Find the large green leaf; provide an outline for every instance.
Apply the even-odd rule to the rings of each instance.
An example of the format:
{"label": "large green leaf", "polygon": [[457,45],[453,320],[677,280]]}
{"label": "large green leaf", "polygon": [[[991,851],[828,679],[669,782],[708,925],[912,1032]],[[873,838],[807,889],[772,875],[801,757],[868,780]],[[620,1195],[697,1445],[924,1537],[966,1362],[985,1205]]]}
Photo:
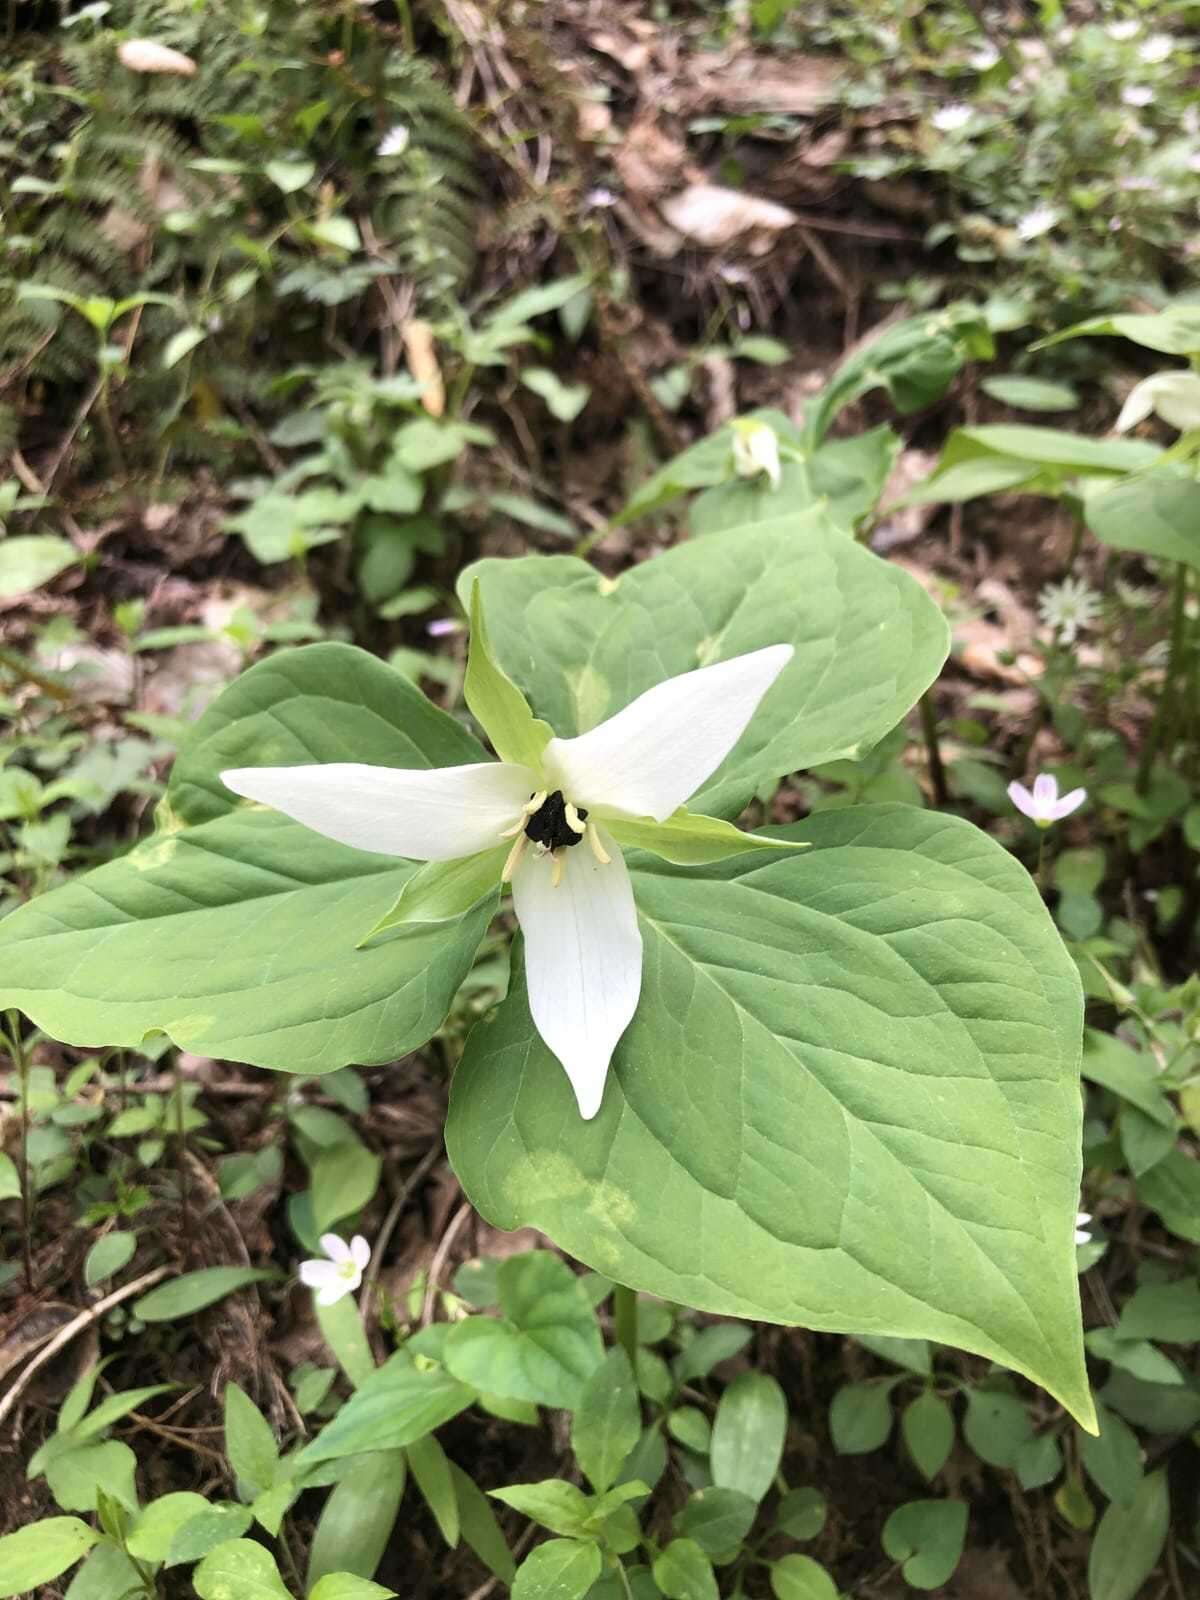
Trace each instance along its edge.
{"label": "large green leaf", "polygon": [[792,642],[796,654],[771,689],[734,751],[690,806],[695,811],[735,815],[756,787],[797,769],[864,753],[897,723],[937,674],[948,650],[948,631],[939,610],[914,580],[845,537],[817,509],[676,547],[611,581],[571,556],[479,561],[459,578],[460,593],[467,598],[479,580],[496,658],[559,735],[570,736],[594,726],[663,678],[778,642]]}
{"label": "large green leaf", "polygon": [[1114,486],[1085,496],[1084,508],[1087,525],[1099,540],[1115,548],[1135,551],[1169,561],[1185,563],[1194,568],[1200,568],[1200,483],[1190,476],[1162,471],[1127,478]]}
{"label": "large green leaf", "polygon": [[210,821],[243,804],[220,783],[219,771],[241,766],[293,765],[314,762],[354,761],[400,767],[432,767],[482,761],[487,754],[461,725],[434,706],[416,686],[366,651],[331,641],[288,650],[266,659],[236,679],[204,712],[179,755],[170,777],[168,804],[174,820],[192,824]]}
{"label": "large green leaf", "polygon": [[0,1005],[20,1008],[51,1035],[71,1044],[136,1046],[157,1029],[196,1052],[304,1073],[390,1061],[424,1042],[441,1023],[470,964],[497,900],[491,892],[455,921],[412,924],[355,948],[397,899],[415,864],[338,845],[280,815],[238,802],[218,782],[223,767],[353,759],[401,767],[485,759],[484,751],[464,730],[374,657],[346,646],[321,644],[292,651],[255,667],[226,690],[201,719],[177,763],[156,834],[125,856],[30,902],[0,924]]}
{"label": "large green leaf", "polygon": [[1080,1172],[1080,986],[1076,972],[1024,869],[970,824],[898,805],[828,812],[783,831],[816,847],[785,858],[742,857],[688,874],[645,856],[632,858],[645,950],[642,1003],[618,1050],[599,1116],[581,1123],[565,1076],[534,1031],[519,983],[491,1022],[477,1025],[453,1085],[447,1143],[456,1171],[477,1208],[501,1227],[535,1226],[607,1277],[710,1311],[843,1332],[935,1339],[981,1353],[1035,1378],[1089,1425],[1093,1414],[1083,1363],[1073,1232]]}

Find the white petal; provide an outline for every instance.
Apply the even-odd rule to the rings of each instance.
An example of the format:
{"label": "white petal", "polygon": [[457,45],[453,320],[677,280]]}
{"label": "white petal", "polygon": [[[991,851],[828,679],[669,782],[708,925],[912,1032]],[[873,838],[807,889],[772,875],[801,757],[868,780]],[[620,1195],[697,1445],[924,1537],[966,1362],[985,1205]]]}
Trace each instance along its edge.
{"label": "white petal", "polygon": [[221,774],[222,782],[235,793],[273,807],[323,835],[359,849],[422,860],[447,860],[473,854],[498,844],[501,833],[513,824],[537,783],[524,766],[491,762],[436,769],[398,769],[355,763],[232,769]]}
{"label": "white petal", "polygon": [[1034,781],[1032,793],[1038,817],[1047,816],[1058,799],[1058,787],[1056,778],[1048,774],[1039,774]]}
{"label": "white petal", "polygon": [[740,738],[762,699],[794,653],[791,645],[776,645],[671,678],[653,687],[595,729],[571,739],[552,738],[544,756],[546,771],[569,799],[584,807],[605,806],[626,814],[664,820],[706,782]]}
{"label": "white petal", "polygon": [[1130,392],[1123,405],[1115,424],[1115,430],[1119,432],[1127,431],[1148,417],[1154,409],[1154,379],[1150,378],[1138,383]]}
{"label": "white petal", "polygon": [[327,1233],[320,1236],[320,1246],[332,1263],[341,1265],[351,1258],[351,1249],[339,1235],[332,1233]]}
{"label": "white petal", "polygon": [[1008,795],[1015,808],[1031,820],[1036,820],[1038,810],[1033,796],[1027,788],[1019,782],[1013,781],[1008,786]]}
{"label": "white petal", "polygon": [[1087,791],[1083,788],[1077,788],[1055,802],[1052,809],[1052,820],[1056,821],[1061,820],[1075,811],[1083,804],[1087,796]]}
{"label": "white petal", "polygon": [[316,1296],[316,1302],[319,1306],[326,1307],[333,1305],[346,1295],[355,1292],[361,1279],[352,1279],[339,1275],[319,1290]]}
{"label": "white petal", "polygon": [[337,1279],[338,1271],[335,1262],[319,1259],[309,1259],[300,1263],[299,1276],[302,1283],[311,1288],[320,1288]]}
{"label": "white petal", "polygon": [[370,1261],[371,1248],[366,1238],[360,1235],[355,1235],[350,1242],[349,1252],[360,1273],[364,1272]]}
{"label": "white petal", "polygon": [[514,903],[526,944],[526,978],[532,1017],[540,1035],[568,1073],[583,1118],[590,1119],[599,1109],[611,1055],[637,1007],[641,984],[642,944],[629,876],[618,845],[601,831],[601,840],[611,859],[607,866],[599,863],[586,842],[561,850],[562,878],[556,888],[552,883],[552,860],[527,854],[513,880]]}

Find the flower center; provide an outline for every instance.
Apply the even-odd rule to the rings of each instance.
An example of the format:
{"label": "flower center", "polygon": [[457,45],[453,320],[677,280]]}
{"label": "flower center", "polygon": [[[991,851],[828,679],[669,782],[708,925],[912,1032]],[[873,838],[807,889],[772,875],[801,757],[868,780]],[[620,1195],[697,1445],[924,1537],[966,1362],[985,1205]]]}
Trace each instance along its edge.
{"label": "flower center", "polygon": [[514,840],[501,874],[502,884],[511,881],[528,842],[534,843],[538,856],[550,856],[552,864],[552,883],[555,887],[561,882],[563,870],[562,850],[578,844],[586,837],[597,864],[608,865],[611,859],[601,841],[594,822],[588,823],[588,810],[566,800],[561,790],[539,791],[531,796],[516,824],[500,837]]}
{"label": "flower center", "polygon": [[586,809],[577,808],[565,801],[561,790],[555,790],[546,796],[539,807],[527,820],[524,827],[525,836],[548,851],[578,845],[582,840],[586,830],[584,826],[588,813]]}
{"label": "flower center", "polygon": [[339,1264],[337,1268],[337,1275],[343,1279],[350,1281],[356,1278],[358,1271],[357,1265],[352,1257]]}

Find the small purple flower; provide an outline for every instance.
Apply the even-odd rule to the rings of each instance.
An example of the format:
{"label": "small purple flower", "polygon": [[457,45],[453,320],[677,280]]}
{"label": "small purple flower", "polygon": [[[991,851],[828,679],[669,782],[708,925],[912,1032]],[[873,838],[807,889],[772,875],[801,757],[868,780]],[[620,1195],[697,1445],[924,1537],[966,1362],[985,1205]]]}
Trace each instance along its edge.
{"label": "small purple flower", "polygon": [[453,618],[438,618],[430,621],[426,626],[426,632],[431,637],[438,638],[458,634],[464,630],[465,625],[461,620]]}
{"label": "small purple flower", "polygon": [[1034,780],[1032,792],[1019,782],[1011,782],[1007,792],[1014,806],[1040,828],[1046,828],[1077,810],[1087,798],[1087,789],[1078,788],[1059,798],[1057,778],[1048,774],[1040,774]]}

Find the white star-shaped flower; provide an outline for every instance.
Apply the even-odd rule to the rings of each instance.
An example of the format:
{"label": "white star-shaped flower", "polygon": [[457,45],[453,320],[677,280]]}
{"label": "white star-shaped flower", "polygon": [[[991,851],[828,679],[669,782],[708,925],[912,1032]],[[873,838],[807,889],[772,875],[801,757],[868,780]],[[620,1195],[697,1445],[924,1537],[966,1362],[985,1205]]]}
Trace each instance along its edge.
{"label": "white star-shaped flower", "polygon": [[1055,208],[1043,205],[1035,208],[1020,218],[1017,224],[1017,234],[1021,240],[1028,242],[1049,232],[1058,224],[1060,214]]}
{"label": "white star-shaped flower", "polygon": [[323,1307],[331,1306],[346,1295],[355,1292],[360,1285],[371,1254],[369,1243],[362,1235],[355,1235],[348,1245],[339,1235],[330,1233],[321,1236],[320,1243],[326,1259],[316,1258],[302,1261],[298,1274],[302,1283],[316,1291],[316,1303]]}
{"label": "white star-shaped flower", "polygon": [[930,119],[934,128],[941,132],[952,132],[960,130],[969,123],[973,115],[972,107],[964,103],[953,103],[937,108]]}
{"label": "white star-shaped flower", "polygon": [[[713,774],[741,736],[763,698],[794,653],[781,643],[670,678],[648,690],[605,722],[574,738],[559,738],[535,721],[514,685],[502,680],[527,721],[525,742],[492,733],[500,761],[436,769],[401,769],[354,763],[236,769],[220,774],[236,794],[269,805],[327,837],[362,850],[438,863],[476,858],[480,875],[476,901],[490,882],[509,882],[526,946],[526,980],[532,1017],[540,1035],[567,1072],[584,1119],[599,1110],[610,1059],[639,1002],[643,946],[622,846],[656,849],[656,840],[701,825],[726,856],[766,843],[717,820],[690,818],[679,809]],[[466,696],[474,709],[471,686],[477,640],[486,653],[481,621],[473,630]],[[527,755],[523,761],[504,758],[518,748]],[[527,730],[542,729],[531,747]]]}
{"label": "white star-shaped flower", "polygon": [[1154,374],[1135,385],[1125,400],[1115,425],[1117,432],[1128,431],[1153,413],[1181,432],[1200,427],[1200,373],[1184,369]]}
{"label": "white star-shaped flower", "polygon": [[1087,790],[1080,787],[1059,798],[1057,780],[1053,775],[1041,774],[1034,779],[1032,792],[1019,782],[1010,782],[1007,793],[1014,806],[1040,828],[1046,828],[1077,810],[1087,798]]}
{"label": "white star-shaped flower", "polygon": [[405,124],[396,124],[384,136],[377,147],[377,155],[381,158],[389,158],[403,154],[409,145],[410,139],[410,130]]}
{"label": "white star-shaped flower", "polygon": [[779,440],[774,430],[765,422],[752,418],[736,418],[730,424],[733,434],[733,449],[735,470],[740,477],[754,477],[765,473],[773,489],[778,488],[781,474]]}
{"label": "white star-shaped flower", "polygon": [[1090,1243],[1092,1238],[1089,1228],[1092,1218],[1091,1214],[1080,1211],[1076,1216],[1075,1241],[1076,1245]]}

